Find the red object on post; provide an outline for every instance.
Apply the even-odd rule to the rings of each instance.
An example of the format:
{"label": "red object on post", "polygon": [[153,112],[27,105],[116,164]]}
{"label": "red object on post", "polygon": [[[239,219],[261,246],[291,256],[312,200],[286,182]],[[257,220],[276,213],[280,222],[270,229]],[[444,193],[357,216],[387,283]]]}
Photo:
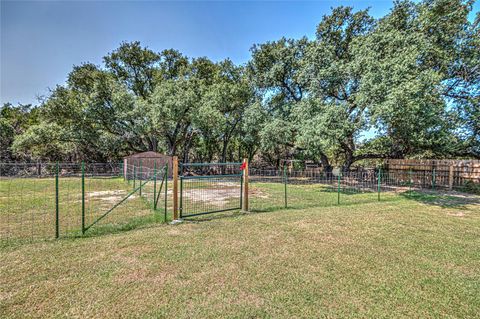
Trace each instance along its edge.
{"label": "red object on post", "polygon": [[246,161],[245,163],[244,161],[240,167],[241,170],[244,170],[246,167]]}

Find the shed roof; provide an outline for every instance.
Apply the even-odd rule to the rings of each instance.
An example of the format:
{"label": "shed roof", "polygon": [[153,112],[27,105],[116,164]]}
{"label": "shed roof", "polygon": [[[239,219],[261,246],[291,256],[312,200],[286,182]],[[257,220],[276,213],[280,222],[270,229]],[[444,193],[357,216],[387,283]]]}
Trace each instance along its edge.
{"label": "shed roof", "polygon": [[167,155],[151,151],[147,151],[147,152],[138,153],[127,156],[124,158],[159,158],[170,157]]}

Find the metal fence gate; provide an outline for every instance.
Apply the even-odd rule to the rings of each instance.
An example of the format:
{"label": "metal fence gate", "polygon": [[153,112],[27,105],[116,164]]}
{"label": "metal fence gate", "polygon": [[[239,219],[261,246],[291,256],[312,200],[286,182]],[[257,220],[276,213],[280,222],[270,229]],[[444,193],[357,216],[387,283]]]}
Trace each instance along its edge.
{"label": "metal fence gate", "polygon": [[243,170],[242,163],[185,163],[180,165],[180,195],[179,206],[180,218],[190,217],[199,215],[236,210],[242,210]]}

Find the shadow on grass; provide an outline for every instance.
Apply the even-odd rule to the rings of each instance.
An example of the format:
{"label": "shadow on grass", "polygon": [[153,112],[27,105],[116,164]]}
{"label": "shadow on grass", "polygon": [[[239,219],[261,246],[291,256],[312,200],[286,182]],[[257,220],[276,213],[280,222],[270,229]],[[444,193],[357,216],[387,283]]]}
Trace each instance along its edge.
{"label": "shadow on grass", "polygon": [[79,232],[68,237],[79,238],[83,238],[94,237],[103,235],[108,234],[114,234],[141,228],[141,229],[146,228],[153,227],[160,224],[165,224],[163,213],[158,213],[158,212],[151,215],[144,216],[132,218],[127,222],[119,224],[109,223],[103,224],[93,227],[85,232],[83,235]]}
{"label": "shadow on grass", "polygon": [[480,196],[471,194],[455,192],[438,191],[424,190],[425,191],[418,190],[413,191],[407,191],[400,194],[402,197],[419,202],[426,204],[431,205],[439,206],[443,208],[462,208],[467,209],[466,205],[480,205]]}
{"label": "shadow on grass", "polygon": [[[298,204],[290,204],[286,207],[282,204],[274,204],[259,208],[259,207],[256,208],[254,203],[250,204],[252,208],[248,212],[242,211],[237,211],[217,213],[182,218],[186,222],[196,223],[205,222],[222,219],[230,219],[251,214],[256,214],[271,213],[281,211],[317,208],[326,208],[337,207],[354,206],[363,204],[393,202],[403,199],[399,197],[382,198],[380,201],[375,197],[375,199],[371,198],[367,199],[364,198],[357,202],[351,201],[338,204],[337,202],[333,203],[317,202]],[[354,195],[352,194],[343,194],[346,195]]]}
{"label": "shadow on grass", "polygon": [[335,198],[335,200],[327,203],[323,202],[299,203],[293,203],[292,204],[293,200],[290,201],[287,208],[283,207],[276,206],[257,208],[253,209],[254,212],[271,212],[279,210],[283,210],[287,209],[292,210],[302,209],[317,208],[324,208],[346,206],[354,206],[363,204],[378,203],[394,202],[399,200],[399,198],[391,197],[385,198],[381,198],[379,202],[376,196],[375,198],[361,198],[355,201],[355,197],[350,197],[349,195],[359,195],[357,194],[351,194],[341,193],[341,196],[347,195],[348,197],[348,201],[345,201],[345,197],[340,199],[340,205]]}
{"label": "shadow on grass", "polygon": [[210,221],[222,219],[231,219],[250,214],[252,212],[238,211],[229,211],[231,212],[226,212],[214,213],[196,216],[184,217],[182,219],[183,221],[193,223],[197,223]]}
{"label": "shadow on grass", "polygon": [[163,214],[158,212],[149,216],[135,217],[123,223],[111,223],[99,224],[89,229],[83,234],[82,234],[80,229],[71,230],[65,233],[61,233],[58,239],[53,236],[49,238],[13,238],[6,240],[0,240],[0,249],[11,249],[25,244],[47,242],[70,240],[78,240],[103,236],[104,235],[111,235],[131,231],[156,227],[160,225],[166,225]]}

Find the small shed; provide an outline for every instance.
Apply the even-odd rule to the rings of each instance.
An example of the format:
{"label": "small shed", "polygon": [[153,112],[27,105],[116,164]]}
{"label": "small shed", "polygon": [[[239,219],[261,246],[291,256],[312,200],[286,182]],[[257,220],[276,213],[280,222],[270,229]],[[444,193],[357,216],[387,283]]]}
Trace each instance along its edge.
{"label": "small shed", "polygon": [[137,171],[141,166],[144,173],[153,172],[154,167],[156,167],[159,172],[166,164],[168,167],[168,173],[169,177],[172,177],[172,168],[173,164],[172,157],[170,156],[151,151],[144,152],[135,154],[124,157],[124,176],[127,177],[127,175],[131,173],[129,168],[136,167]]}

